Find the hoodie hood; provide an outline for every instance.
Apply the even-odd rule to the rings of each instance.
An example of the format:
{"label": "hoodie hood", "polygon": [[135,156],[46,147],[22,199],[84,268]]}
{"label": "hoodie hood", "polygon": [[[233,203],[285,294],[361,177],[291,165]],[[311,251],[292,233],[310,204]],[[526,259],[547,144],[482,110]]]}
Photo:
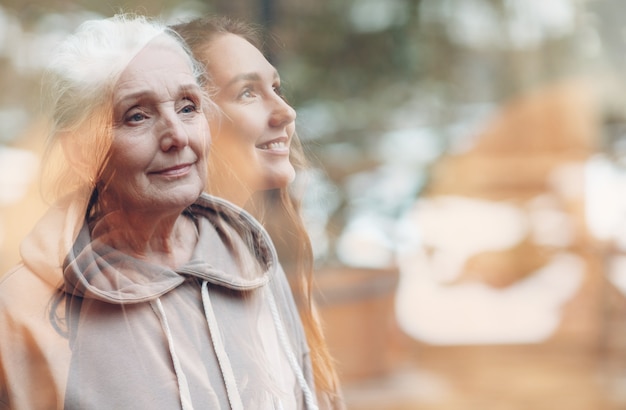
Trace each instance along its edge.
{"label": "hoodie hood", "polygon": [[89,196],[89,192],[78,191],[64,197],[49,207],[43,216],[37,222],[32,230],[20,243],[20,254],[24,265],[46,283],[54,287],[59,287],[63,281],[63,263],[69,251],[72,247],[83,224]]}
{"label": "hoodie hood", "polygon": [[[56,243],[56,251],[51,244],[48,233],[63,228],[64,237],[72,235],[75,230],[67,222],[76,220],[75,209],[81,207],[74,203],[62,204],[53,211],[48,213],[25,242],[22,248],[25,262],[37,274],[45,275],[47,281],[58,284],[64,278],[66,292],[75,296],[99,300],[115,304],[129,304],[154,300],[182,284],[187,276],[193,276],[213,284],[240,291],[250,290],[266,285],[278,264],[275,250],[267,233],[255,219],[245,211],[222,199],[204,194],[183,213],[193,220],[198,232],[198,240],[190,261],[177,269],[173,270],[132,257],[92,238],[83,217],[80,229],[60,264],[58,256],[70,240]],[[45,252],[49,257],[36,256]],[[50,266],[51,262],[59,265]]]}

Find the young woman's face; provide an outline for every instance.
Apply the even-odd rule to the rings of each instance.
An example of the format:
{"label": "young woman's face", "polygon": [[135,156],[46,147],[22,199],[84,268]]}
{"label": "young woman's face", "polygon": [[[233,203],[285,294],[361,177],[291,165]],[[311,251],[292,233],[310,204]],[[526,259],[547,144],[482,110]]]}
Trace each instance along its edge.
{"label": "young woman's face", "polygon": [[149,210],[153,212],[169,212],[182,209],[195,201],[203,190],[206,182],[206,154],[210,138],[209,127],[201,106],[202,94],[193,74],[188,57],[176,45],[159,43],[146,46],[129,64],[119,79],[113,94],[113,137],[110,160],[105,170],[105,198],[115,201],[121,206]]}
{"label": "young woman's face", "polygon": [[[225,34],[214,40],[206,50],[204,55],[210,80],[217,91],[213,99],[220,108],[222,115],[210,117],[211,132],[214,138],[209,158],[211,169],[208,184],[240,186],[250,194],[260,191],[284,187],[295,178],[295,171],[289,159],[290,142],[295,130],[296,112],[282,98],[280,90],[280,79],[276,70],[265,58],[259,50],[243,38],[232,34]],[[228,167],[230,171],[225,171],[222,167]]]}

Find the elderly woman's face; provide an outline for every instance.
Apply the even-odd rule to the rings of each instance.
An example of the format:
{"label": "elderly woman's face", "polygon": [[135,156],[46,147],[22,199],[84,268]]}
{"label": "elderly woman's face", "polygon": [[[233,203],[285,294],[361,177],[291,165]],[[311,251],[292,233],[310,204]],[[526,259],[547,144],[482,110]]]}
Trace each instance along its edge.
{"label": "elderly woman's face", "polygon": [[[285,187],[295,176],[295,171],[289,160],[289,147],[295,128],[296,113],[284,100],[280,94],[280,79],[276,70],[265,58],[259,50],[246,40],[236,35],[226,34],[215,39],[207,49],[204,55],[211,80],[218,91],[213,98],[224,114],[221,118],[211,117],[211,130],[214,137],[209,160],[230,167],[235,170],[239,179],[252,191],[258,191]],[[209,182],[218,176],[211,175]]]}
{"label": "elderly woman's face", "polygon": [[105,171],[106,193],[122,206],[165,212],[183,208],[194,202],[203,190],[206,180],[206,153],[210,140],[209,128],[201,107],[201,91],[194,77],[189,60],[177,45],[149,44],[129,64],[121,76],[114,91],[114,126],[110,160]]}

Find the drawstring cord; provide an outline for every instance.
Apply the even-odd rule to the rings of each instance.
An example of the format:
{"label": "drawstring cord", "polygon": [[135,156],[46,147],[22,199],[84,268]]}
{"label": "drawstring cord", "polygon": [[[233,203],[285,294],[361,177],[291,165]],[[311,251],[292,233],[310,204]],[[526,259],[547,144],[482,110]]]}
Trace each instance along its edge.
{"label": "drawstring cord", "polygon": [[311,410],[318,410],[315,398],[311,390],[304,377],[302,369],[299,364],[291,347],[276,305],[275,299],[273,293],[268,288],[267,295],[268,295],[269,307],[275,324],[278,337],[286,355],[290,365],[303,392],[307,408]]}
{"label": "drawstring cord", "polygon": [[243,410],[243,405],[238,390],[234,374],[229,359],[225,350],[215,315],[213,311],[207,286],[207,281],[203,281],[201,290],[204,309],[213,345],[225,383],[229,402],[232,410]]}
{"label": "drawstring cord", "polygon": [[[179,388],[179,393],[181,404],[183,410],[193,410],[192,402],[186,377],[183,371],[178,357],[175,350],[173,339],[163,306],[160,299],[156,299],[156,308],[157,315],[165,332],[176,375]],[[153,302],[150,303],[152,304],[154,310]]]}
{"label": "drawstring cord", "polygon": [[[304,394],[306,405],[309,410],[318,410],[315,397],[312,392],[305,379],[301,368],[289,343],[287,336],[277,309],[275,299],[270,289],[267,293],[269,296],[269,305],[279,339],[286,354],[291,367]],[[272,260],[277,261],[278,259],[276,250],[269,235],[263,226],[253,217],[243,209],[234,207],[230,202],[220,198],[211,196],[212,200],[225,207],[231,209],[235,208],[244,221],[248,222],[260,232],[262,237],[269,246],[269,250]],[[206,280],[203,284],[203,301],[205,293],[208,301],[208,291],[206,291]],[[218,327],[214,317],[215,325],[213,326]]]}
{"label": "drawstring cord", "polygon": [[[225,383],[229,402],[232,410],[243,410],[243,405],[238,390],[233,370],[224,347],[210,299],[208,290],[207,281],[203,281],[201,291],[204,310],[214,348]],[[278,338],[287,357],[288,361],[303,392],[307,408],[311,410],[319,410],[314,395],[306,381],[302,370],[291,347],[276,305],[275,298],[271,291],[267,291],[269,307],[276,329]],[[150,303],[158,317],[166,336],[179,388],[179,393],[181,404],[183,410],[193,410],[193,406],[187,380],[175,350],[173,338],[161,300],[157,299]]]}

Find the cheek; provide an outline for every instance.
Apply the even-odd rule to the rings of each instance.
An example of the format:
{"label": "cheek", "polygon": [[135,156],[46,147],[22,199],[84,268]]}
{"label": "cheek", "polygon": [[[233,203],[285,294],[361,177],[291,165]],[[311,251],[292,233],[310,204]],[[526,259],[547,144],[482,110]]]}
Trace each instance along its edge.
{"label": "cheek", "polygon": [[126,185],[128,181],[137,181],[141,179],[144,172],[150,164],[154,157],[155,153],[155,144],[150,143],[150,138],[146,136],[142,136],[138,138],[119,138],[111,145],[110,157],[106,167],[104,175],[109,179],[113,178],[114,182],[122,185]]}
{"label": "cheek", "polygon": [[148,162],[147,157],[149,156],[147,150],[136,146],[119,147],[119,148],[111,151],[111,158],[109,162],[109,167],[119,172],[129,173],[134,170],[141,169]]}
{"label": "cheek", "polygon": [[119,176],[119,174],[127,174],[126,168],[131,160],[127,157],[128,151],[119,146],[119,144],[114,144],[111,148],[108,160],[104,169],[103,176],[108,179],[109,179],[115,175]]}
{"label": "cheek", "polygon": [[240,146],[249,145],[254,145],[257,139],[261,134],[263,130],[263,125],[254,111],[250,110],[246,111],[236,110],[231,110],[222,117],[221,123],[216,130],[216,140],[220,136],[225,136],[234,144],[239,144]]}
{"label": "cheek", "polygon": [[204,123],[196,124],[188,128],[188,132],[190,144],[198,157],[201,158],[206,158],[210,149],[213,144],[212,132],[209,128],[207,123],[205,121]]}
{"label": "cheek", "polygon": [[221,164],[229,167],[236,171],[242,169],[240,168],[251,162],[251,153],[230,136],[222,134],[214,139],[210,151],[210,160],[217,164]]}
{"label": "cheek", "polygon": [[218,152],[229,157],[238,156],[249,156],[255,146],[255,139],[250,137],[253,134],[243,126],[238,126],[235,124],[223,124],[218,134],[214,134],[211,149],[213,153]]}
{"label": "cheek", "polygon": [[120,167],[124,167],[145,162],[146,158],[150,155],[149,152],[154,149],[151,145],[150,140],[151,136],[142,129],[138,129],[131,132],[119,132],[115,134],[110,149],[110,162],[114,162]]}

